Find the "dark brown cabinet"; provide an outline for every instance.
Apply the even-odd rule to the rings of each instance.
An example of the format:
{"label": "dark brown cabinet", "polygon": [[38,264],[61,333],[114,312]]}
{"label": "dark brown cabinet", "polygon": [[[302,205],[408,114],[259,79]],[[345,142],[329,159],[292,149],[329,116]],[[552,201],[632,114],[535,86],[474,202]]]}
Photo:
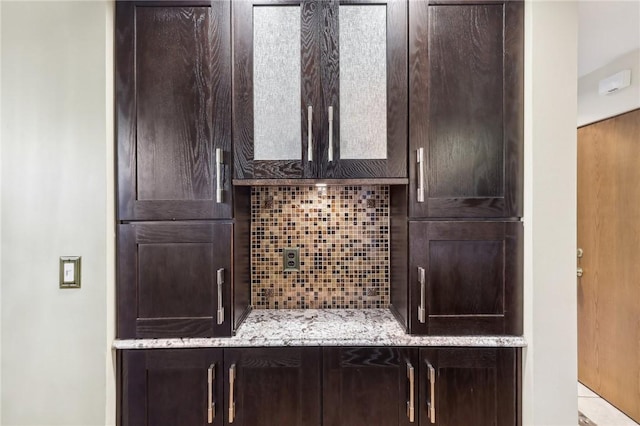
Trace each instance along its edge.
{"label": "dark brown cabinet", "polygon": [[501,334],[522,335],[522,222],[425,221],[409,223],[410,260],[409,273],[410,293],[409,324],[412,333],[436,335]]}
{"label": "dark brown cabinet", "polygon": [[426,348],[420,350],[420,398],[419,411],[420,425],[455,426],[516,426],[522,424],[518,413],[519,395],[517,388],[519,384],[518,373],[518,350],[513,348]]}
{"label": "dark brown cabinet", "polygon": [[317,178],[328,179],[371,178],[406,178],[407,114],[407,25],[405,1],[388,0],[372,3],[366,0],[336,1],[242,1],[233,3],[234,61],[234,174],[237,179]]}
{"label": "dark brown cabinet", "polygon": [[232,213],[231,168],[231,70],[230,5],[228,1],[204,1],[120,2],[116,2],[116,117],[118,216],[120,220],[169,220],[230,218]]}
{"label": "dark brown cabinet", "polygon": [[211,222],[166,222],[150,223],[120,224],[118,230],[118,288],[117,299],[118,319],[117,330],[119,338],[197,337],[230,336],[232,328],[231,309],[232,282],[231,277],[231,262],[233,225],[229,223]]}
{"label": "dark brown cabinet", "polygon": [[172,349],[170,350],[133,350],[121,352],[121,395],[119,425],[124,426],[202,426],[207,425],[222,426],[224,413],[223,394],[223,349]]}
{"label": "dark brown cabinet", "polygon": [[524,1],[492,1],[466,2],[439,0],[409,2],[409,67],[410,217],[467,218],[513,218],[522,216],[523,149],[524,49]]}
{"label": "dark brown cabinet", "polygon": [[357,426],[380,425],[388,426],[418,424],[418,403],[417,382],[418,378],[416,350],[396,347],[366,348],[325,348],[323,352],[323,426]]}
{"label": "dark brown cabinet", "polygon": [[240,426],[321,426],[321,349],[314,348],[288,347],[290,348],[261,348],[225,349],[225,361],[226,409],[228,413],[224,423]]}

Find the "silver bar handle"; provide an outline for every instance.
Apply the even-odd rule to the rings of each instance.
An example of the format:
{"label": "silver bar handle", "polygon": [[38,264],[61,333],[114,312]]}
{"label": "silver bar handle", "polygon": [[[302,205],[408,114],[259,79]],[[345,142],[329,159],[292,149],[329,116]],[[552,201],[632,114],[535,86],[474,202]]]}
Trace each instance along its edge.
{"label": "silver bar handle", "polygon": [[410,362],[407,362],[407,377],[409,381],[409,399],[407,402],[407,415],[409,419],[409,422],[413,423],[415,420],[415,371],[413,367]]}
{"label": "silver bar handle", "polygon": [[236,373],[236,365],[234,362],[229,369],[229,423],[233,423],[235,418],[235,397],[234,392]]}
{"label": "silver bar handle", "polygon": [[209,366],[208,371],[208,389],[207,408],[208,424],[212,424],[215,417],[215,403],[213,400],[213,388],[215,377],[215,370],[216,364],[214,363]]}
{"label": "silver bar handle", "polygon": [[328,112],[329,134],[328,155],[328,160],[329,162],[333,162],[333,106],[329,106],[328,108]]}
{"label": "silver bar handle", "polygon": [[312,128],[313,106],[309,105],[307,110],[308,128],[308,142],[307,153],[308,161],[311,162],[313,161],[313,145]]}
{"label": "silver bar handle", "polygon": [[426,290],[425,269],[421,267],[418,267],[418,279],[420,286],[420,304],[418,307],[418,313],[417,311],[418,318],[419,323],[425,323],[426,319],[426,311],[425,306],[426,302],[425,297]]}
{"label": "silver bar handle", "polygon": [[217,324],[219,325],[223,324],[224,320],[223,294],[224,274],[224,268],[217,269],[217,284],[218,296],[217,319]]}
{"label": "silver bar handle", "polygon": [[223,157],[223,152],[221,148],[216,148],[216,203],[222,203],[223,201],[222,171]]}
{"label": "silver bar handle", "polygon": [[417,151],[417,157],[418,177],[417,200],[417,202],[422,203],[424,202],[424,148],[419,148]]}
{"label": "silver bar handle", "polygon": [[427,362],[428,371],[430,386],[430,399],[427,404],[428,412],[428,416],[430,423],[434,424],[436,421],[436,416],[435,395],[436,377],[435,370],[431,364]]}

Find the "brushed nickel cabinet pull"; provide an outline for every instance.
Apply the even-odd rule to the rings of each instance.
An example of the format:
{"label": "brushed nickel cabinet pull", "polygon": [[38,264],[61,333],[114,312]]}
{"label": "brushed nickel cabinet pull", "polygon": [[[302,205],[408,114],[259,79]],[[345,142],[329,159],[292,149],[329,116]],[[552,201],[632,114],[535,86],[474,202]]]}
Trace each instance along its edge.
{"label": "brushed nickel cabinet pull", "polygon": [[208,388],[207,409],[208,423],[212,424],[215,417],[215,403],[213,400],[215,373],[216,364],[214,363],[209,366],[208,371]]}
{"label": "brushed nickel cabinet pull", "polygon": [[329,106],[328,109],[328,115],[329,131],[328,156],[328,160],[329,162],[333,162],[333,106]]}
{"label": "brushed nickel cabinet pull", "polygon": [[415,371],[413,367],[410,362],[407,362],[407,377],[409,381],[409,399],[407,402],[407,415],[409,419],[409,422],[413,423],[415,420]]}
{"label": "brushed nickel cabinet pull", "polygon": [[417,311],[418,319],[419,323],[425,323],[426,319],[426,312],[425,308],[426,300],[425,301],[426,295],[425,296],[426,291],[425,274],[425,269],[421,267],[418,267],[418,279],[420,286],[420,304],[418,307],[418,313]]}
{"label": "brushed nickel cabinet pull", "polygon": [[222,171],[223,157],[223,152],[221,148],[216,148],[216,203],[222,203],[223,201]]}
{"label": "brushed nickel cabinet pull", "polygon": [[229,369],[229,423],[233,423],[235,418],[235,397],[234,392],[236,373],[236,365],[234,362]]}
{"label": "brushed nickel cabinet pull", "polygon": [[224,268],[217,269],[217,283],[218,297],[217,320],[217,324],[220,325],[224,323],[224,318],[223,295],[224,273]]}
{"label": "brushed nickel cabinet pull", "polygon": [[310,104],[308,107],[308,112],[307,116],[308,122],[308,144],[307,151],[308,161],[311,162],[313,161],[313,153],[312,130],[312,126],[313,108]]}
{"label": "brushed nickel cabinet pull", "polygon": [[419,148],[417,151],[417,157],[418,177],[417,198],[417,202],[421,203],[424,202],[424,148]]}
{"label": "brushed nickel cabinet pull", "polygon": [[436,378],[435,370],[431,364],[427,361],[427,365],[429,377],[430,387],[430,399],[427,404],[428,410],[428,416],[430,423],[435,424],[436,420],[435,392]]}

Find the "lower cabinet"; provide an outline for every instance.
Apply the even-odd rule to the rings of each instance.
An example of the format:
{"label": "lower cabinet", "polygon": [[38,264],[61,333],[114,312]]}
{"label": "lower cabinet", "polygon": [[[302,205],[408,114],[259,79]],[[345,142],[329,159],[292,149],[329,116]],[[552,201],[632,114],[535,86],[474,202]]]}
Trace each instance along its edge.
{"label": "lower cabinet", "polygon": [[420,411],[419,416],[421,425],[456,426],[470,425],[479,426],[512,426],[522,424],[517,409],[519,405],[517,388],[518,384],[517,371],[517,349],[507,348],[441,348],[433,349],[420,349]]}
{"label": "lower cabinet", "polygon": [[119,426],[188,426],[211,425],[274,426],[359,426],[431,425],[448,426],[516,426],[521,424],[519,412],[519,348],[446,348],[348,347],[325,348],[309,347],[275,348],[176,349],[125,350],[120,355],[120,373]]}
{"label": "lower cabinet", "polygon": [[321,353],[319,348],[289,347],[285,348],[262,348],[224,349],[225,379],[226,423],[241,426],[319,426],[321,422],[321,380],[320,367]]}
{"label": "lower cabinet", "polygon": [[121,361],[121,393],[120,424],[124,426],[173,426],[182,425],[187,426],[206,425],[223,426],[223,349],[170,349],[168,350],[137,350],[123,351]]}
{"label": "lower cabinet", "polygon": [[417,377],[415,349],[389,347],[366,348],[338,347],[340,348],[325,348],[323,354],[323,426],[332,426],[409,425],[417,423],[417,389],[414,384]]}

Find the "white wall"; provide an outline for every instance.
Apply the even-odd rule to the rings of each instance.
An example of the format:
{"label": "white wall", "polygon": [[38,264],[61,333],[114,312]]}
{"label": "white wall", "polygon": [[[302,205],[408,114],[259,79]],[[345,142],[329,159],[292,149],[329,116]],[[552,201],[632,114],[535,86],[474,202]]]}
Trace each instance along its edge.
{"label": "white wall", "polygon": [[577,422],[577,328],[577,312],[575,263],[576,237],[576,128],[575,124],[577,104],[576,82],[577,64],[577,2],[561,1],[535,1],[526,3],[525,24],[525,275],[525,335],[529,345],[524,356],[523,413],[523,425],[542,426],[575,426]]}
{"label": "white wall", "polygon": [[[107,183],[106,134],[107,101],[105,63],[105,4],[100,2],[4,2],[2,6],[2,174],[1,178],[2,222],[1,248],[2,336],[2,425],[105,425],[106,317],[106,275]],[[82,255],[82,290],[58,290],[58,260],[60,255]]]}
{"label": "white wall", "polygon": [[[640,108],[640,49],[636,49],[620,57],[608,64],[584,76],[578,80],[578,127],[615,116],[635,109]],[[609,95],[602,96],[598,94],[598,84],[600,80],[626,69],[631,69],[631,86]],[[638,28],[638,37],[640,40],[640,28]]]}

